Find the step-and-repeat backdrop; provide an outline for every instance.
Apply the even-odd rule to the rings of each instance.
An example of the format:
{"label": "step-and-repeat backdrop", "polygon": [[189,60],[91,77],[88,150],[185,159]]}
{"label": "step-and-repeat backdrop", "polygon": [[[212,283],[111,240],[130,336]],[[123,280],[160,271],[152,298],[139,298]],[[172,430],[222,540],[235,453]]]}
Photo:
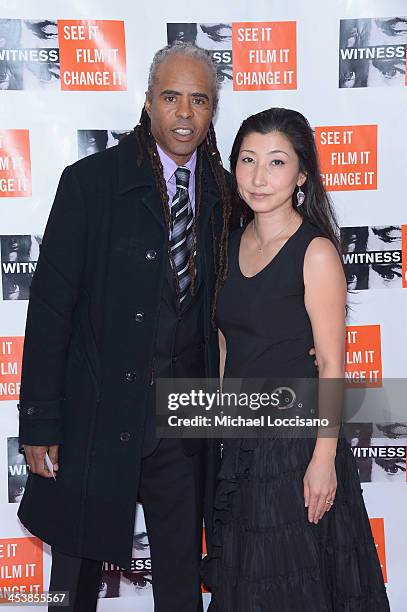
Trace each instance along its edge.
{"label": "step-and-repeat backdrop", "polygon": [[[17,418],[22,350],[29,286],[36,266],[42,235],[61,171],[68,163],[116,144],[136,124],[143,104],[149,65],[155,50],[174,40],[192,41],[209,50],[216,62],[223,90],[215,127],[226,167],[234,133],[245,116],[271,106],[284,106],[302,111],[314,127],[325,184],[332,196],[340,221],[349,292],[350,310],[347,331],[347,384],[360,388],[360,403],[368,413],[377,393],[393,418],[372,425],[354,415],[348,428],[393,612],[406,611],[407,539],[407,493],[406,470],[407,412],[402,379],[407,377],[406,345],[407,279],[406,87],[407,5],[405,0],[348,0],[304,2],[300,1],[247,0],[176,3],[87,0],[56,3],[52,0],[0,0],[0,546],[0,593],[16,591],[34,593],[48,589],[50,565],[49,548],[26,532],[15,516],[28,477],[24,456],[18,453]],[[142,508],[135,524],[132,571],[105,564],[100,590],[99,610],[152,611],[152,567]],[[207,606],[211,595],[203,595]]]}

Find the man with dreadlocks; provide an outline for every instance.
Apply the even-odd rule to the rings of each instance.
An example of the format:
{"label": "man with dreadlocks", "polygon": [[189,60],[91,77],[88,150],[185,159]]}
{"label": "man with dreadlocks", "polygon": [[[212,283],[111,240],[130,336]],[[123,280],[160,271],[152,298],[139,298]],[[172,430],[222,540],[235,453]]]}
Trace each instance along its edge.
{"label": "man with dreadlocks", "polygon": [[[78,161],[63,172],[44,236],[40,257],[32,284],[27,320],[20,402],[20,441],[31,469],[18,514],[25,527],[52,546],[53,559],[50,591],[70,591],[70,610],[89,612],[95,610],[103,560],[131,571],[136,502],[142,500],[151,550],[155,612],[195,612],[202,609],[199,574],[201,551],[202,514],[211,508],[218,452],[200,440],[158,440],[154,430],[154,394],[156,377],[214,377],[219,375],[218,340],[212,316],[217,290],[226,274],[227,223],[230,212],[228,179],[222,167],[212,122],[218,99],[217,70],[207,52],[184,42],[158,51],[151,66],[145,106],[135,130],[117,146]],[[47,451],[54,468],[54,479],[45,461]]]}

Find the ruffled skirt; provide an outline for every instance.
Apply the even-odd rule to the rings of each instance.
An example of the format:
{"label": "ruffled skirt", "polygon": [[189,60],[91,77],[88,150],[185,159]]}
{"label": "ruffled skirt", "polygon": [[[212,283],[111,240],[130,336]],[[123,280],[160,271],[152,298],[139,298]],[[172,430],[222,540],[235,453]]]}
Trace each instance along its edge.
{"label": "ruffled skirt", "polygon": [[303,478],[315,445],[315,439],[226,440],[215,503],[213,552],[203,560],[203,581],[213,594],[209,612],[386,612],[390,610],[379,561],[363,499],[356,463],[348,442],[341,434],[339,438],[336,460],[337,491],[334,505],[317,524],[308,522],[308,509],[304,507]]}

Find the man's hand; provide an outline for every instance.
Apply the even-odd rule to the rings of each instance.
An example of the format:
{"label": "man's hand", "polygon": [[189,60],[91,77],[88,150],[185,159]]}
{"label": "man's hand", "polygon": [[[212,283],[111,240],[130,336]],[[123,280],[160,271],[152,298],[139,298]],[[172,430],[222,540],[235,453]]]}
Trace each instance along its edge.
{"label": "man's hand", "polygon": [[54,472],[58,471],[58,451],[59,445],[43,446],[23,445],[27,463],[31,472],[46,478],[52,478],[52,476],[45,464],[45,455],[47,451],[53,466]]}
{"label": "man's hand", "polygon": [[[315,356],[316,354],[316,352],[315,347],[314,347],[309,350],[309,355],[311,356]],[[316,358],[314,361],[315,366],[318,368],[318,363]]]}

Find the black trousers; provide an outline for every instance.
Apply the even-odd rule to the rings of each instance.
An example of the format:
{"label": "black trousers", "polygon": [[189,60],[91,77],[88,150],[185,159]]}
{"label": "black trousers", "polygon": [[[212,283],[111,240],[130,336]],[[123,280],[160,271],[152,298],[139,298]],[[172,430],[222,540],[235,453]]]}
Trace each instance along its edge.
{"label": "black trousers", "polygon": [[[202,607],[199,570],[201,556],[203,481],[203,458],[201,453],[190,456],[185,455],[181,440],[162,439],[152,454],[142,459],[139,499],[143,506],[151,553],[154,605],[155,612],[202,612]],[[96,610],[102,567],[102,562],[68,556],[52,549],[52,567],[49,591],[70,591],[70,607],[63,609],[71,612],[92,612]],[[60,608],[49,606],[48,611],[58,612]]]}

